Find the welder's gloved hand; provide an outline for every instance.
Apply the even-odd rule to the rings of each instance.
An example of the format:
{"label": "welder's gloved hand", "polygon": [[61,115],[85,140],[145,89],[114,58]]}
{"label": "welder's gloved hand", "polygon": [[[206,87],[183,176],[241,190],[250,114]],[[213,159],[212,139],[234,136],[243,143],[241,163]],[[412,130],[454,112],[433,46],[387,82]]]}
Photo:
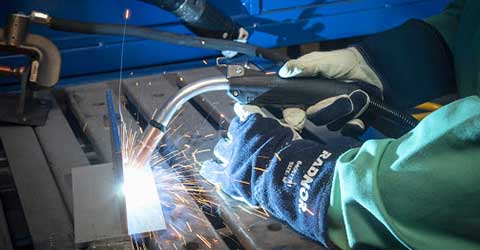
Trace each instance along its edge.
{"label": "welder's gloved hand", "polygon": [[347,80],[353,80],[360,81],[371,84],[382,90],[382,84],[378,76],[368,64],[358,50],[354,47],[349,47],[349,48],[337,50],[321,52],[312,52],[296,59],[290,60],[284,64],[278,73],[281,78],[321,76],[332,79]]}
{"label": "welder's gloved hand", "polygon": [[[322,76],[328,78],[342,80],[351,80],[360,81],[370,85],[368,88],[373,90],[377,96],[381,95],[383,85],[379,78],[355,47],[350,47],[345,49],[323,52],[313,52],[296,59],[288,61],[279,71],[279,76],[284,78],[297,77],[305,77]],[[362,115],[368,106],[370,98],[368,93],[362,90],[358,90],[348,94],[332,97],[322,101],[312,106],[306,110],[306,115],[309,119],[317,125],[327,125],[328,128],[335,131],[343,128],[345,132],[351,134],[349,130],[361,132],[365,127],[362,121],[356,118]],[[284,113],[284,119],[289,120],[291,116],[298,117],[305,112],[301,110],[291,111],[287,109]]]}
{"label": "welder's gloved hand", "polygon": [[360,81],[363,92],[355,92],[325,100],[307,109],[307,117],[319,125],[327,124],[330,129],[335,130],[342,128],[342,124],[361,124],[359,118],[368,105],[369,100],[375,98],[398,110],[405,110],[422,103],[456,91],[453,57],[448,45],[443,39],[441,34],[432,26],[424,21],[412,19],[397,27],[368,37],[349,48],[325,52],[314,52],[303,56],[297,59],[288,61],[279,71],[279,75],[284,78],[321,76],[332,79]]}
{"label": "welder's gloved hand", "polygon": [[336,147],[334,152],[324,146],[312,141],[302,140],[294,140],[294,133],[292,129],[283,125],[277,120],[264,117],[256,112],[245,117],[233,119],[228,130],[228,138],[219,141],[214,150],[217,159],[204,163],[201,170],[201,175],[214,184],[219,186],[226,193],[235,198],[244,200],[251,205],[263,207],[276,217],[284,221],[303,234],[326,245],[327,243],[325,218],[329,201],[331,182],[336,157],[347,148]]}
{"label": "welder's gloved hand", "polygon": [[[289,119],[281,121],[277,119],[273,118],[279,122],[282,126],[287,127],[291,129],[293,133],[293,140],[302,139],[299,133],[303,128],[305,121],[305,113],[299,112],[297,108],[287,109],[283,110],[283,116],[289,118]],[[242,122],[246,120],[246,118],[252,114],[258,114],[263,117],[267,117],[267,114],[259,107],[255,105],[246,105],[238,103],[234,103],[234,112]],[[295,115],[285,115],[289,112],[295,112]]]}

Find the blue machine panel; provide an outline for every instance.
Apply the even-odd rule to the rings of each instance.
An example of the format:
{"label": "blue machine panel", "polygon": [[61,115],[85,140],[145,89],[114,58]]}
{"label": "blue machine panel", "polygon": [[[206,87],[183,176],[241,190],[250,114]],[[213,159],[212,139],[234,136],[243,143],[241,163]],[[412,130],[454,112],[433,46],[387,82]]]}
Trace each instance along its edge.
{"label": "blue machine panel", "polygon": [[[410,18],[423,18],[439,12],[450,0],[281,0],[208,0],[246,27],[251,33],[250,43],[268,47],[276,47],[369,34],[381,31],[397,25]],[[127,24],[155,27],[162,30],[180,33],[190,33],[178,20],[174,15],[153,6],[134,0],[36,0],[17,0],[13,1],[5,1],[0,9],[0,25],[4,26],[9,13],[18,11],[28,13],[33,10],[45,12],[53,16],[88,21],[115,23],[124,23],[123,14],[126,9],[130,9],[132,14]],[[78,34],[52,31],[47,28],[31,25],[31,31],[49,37],[60,48],[63,62],[62,67],[62,78],[117,71],[120,65],[121,37],[114,37]],[[218,55],[217,51],[196,49],[127,37],[124,44],[124,69],[140,68],[192,61],[197,61],[202,58]],[[20,56],[0,56],[0,65],[18,63]]]}

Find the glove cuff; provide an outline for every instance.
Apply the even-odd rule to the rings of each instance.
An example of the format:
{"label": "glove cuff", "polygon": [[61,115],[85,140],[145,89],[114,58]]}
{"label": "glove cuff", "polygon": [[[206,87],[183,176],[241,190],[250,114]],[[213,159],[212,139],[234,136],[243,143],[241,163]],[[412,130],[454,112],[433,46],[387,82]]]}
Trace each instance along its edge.
{"label": "glove cuff", "polygon": [[439,32],[432,26],[425,22],[412,19],[398,27],[367,38],[354,46],[361,53],[365,60],[375,72],[383,84],[384,90],[383,95],[387,103],[395,108],[402,109],[412,107],[418,104],[455,91],[455,82],[453,60],[452,54],[448,46]]}

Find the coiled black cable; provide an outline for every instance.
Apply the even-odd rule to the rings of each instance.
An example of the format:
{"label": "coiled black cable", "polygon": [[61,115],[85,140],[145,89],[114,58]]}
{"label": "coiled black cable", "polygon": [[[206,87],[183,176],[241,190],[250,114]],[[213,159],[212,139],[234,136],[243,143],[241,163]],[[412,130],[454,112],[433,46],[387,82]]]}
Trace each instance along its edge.
{"label": "coiled black cable", "polygon": [[380,117],[390,122],[388,129],[391,131],[387,131],[380,129],[382,132],[388,136],[394,137],[398,137],[406,133],[418,125],[418,121],[410,115],[397,110],[393,109],[389,107],[385,104],[381,102],[374,100],[370,100],[368,111],[369,113],[373,113],[375,117]]}

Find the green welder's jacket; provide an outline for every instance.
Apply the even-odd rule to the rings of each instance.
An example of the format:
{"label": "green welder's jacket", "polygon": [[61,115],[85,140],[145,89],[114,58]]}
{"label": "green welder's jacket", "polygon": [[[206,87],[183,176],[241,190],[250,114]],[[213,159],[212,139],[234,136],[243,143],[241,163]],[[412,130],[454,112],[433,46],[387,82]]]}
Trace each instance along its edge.
{"label": "green welder's jacket", "polygon": [[[442,13],[426,20],[443,38],[450,50],[453,57],[456,86],[461,99],[447,105],[428,116],[414,129],[399,139],[370,140],[364,143],[361,147],[347,151],[337,160],[328,212],[329,238],[334,244],[342,249],[442,249],[457,250],[480,249],[480,100],[478,96],[480,92],[480,0],[475,0],[453,1]],[[406,51],[400,46],[391,48],[392,53],[414,56],[417,51]],[[414,74],[417,72],[405,72],[405,74]],[[411,89],[413,96],[417,90]]]}

